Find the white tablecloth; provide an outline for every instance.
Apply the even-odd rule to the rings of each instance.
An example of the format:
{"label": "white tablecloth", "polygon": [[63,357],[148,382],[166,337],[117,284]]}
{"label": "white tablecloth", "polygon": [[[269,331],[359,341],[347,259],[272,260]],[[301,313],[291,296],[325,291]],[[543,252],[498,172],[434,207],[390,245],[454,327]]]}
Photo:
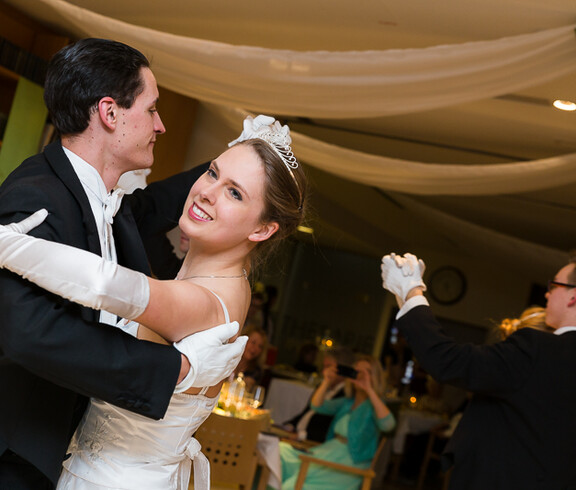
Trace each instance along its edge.
{"label": "white tablecloth", "polygon": [[436,413],[409,408],[405,408],[401,410],[398,418],[396,431],[393,442],[393,454],[403,454],[406,438],[408,434],[422,434],[428,432],[433,428],[446,421],[444,417]]}
{"label": "white tablecloth", "polygon": [[315,388],[314,386],[300,381],[278,378],[272,378],[269,386],[264,408],[270,410],[272,419],[274,424],[280,425],[291,419],[300,413],[308,406],[310,398]]}
{"label": "white tablecloth", "polygon": [[280,490],[282,478],[281,473],[281,463],[279,445],[279,438],[273,435],[271,435],[260,433],[258,437],[257,448],[270,471],[269,478],[267,484],[271,487]]}

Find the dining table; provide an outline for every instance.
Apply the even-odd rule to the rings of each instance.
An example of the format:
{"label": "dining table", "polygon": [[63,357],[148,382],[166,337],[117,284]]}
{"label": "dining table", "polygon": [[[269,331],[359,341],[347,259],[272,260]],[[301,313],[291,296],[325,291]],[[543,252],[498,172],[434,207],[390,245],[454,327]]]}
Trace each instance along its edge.
{"label": "dining table", "polygon": [[262,468],[262,473],[260,477],[260,483],[257,489],[271,488],[277,490],[281,489],[282,476],[279,440],[278,436],[270,433],[262,432],[258,435],[257,447]]}
{"label": "dining table", "polygon": [[404,407],[400,410],[395,433],[393,440],[392,450],[395,455],[403,455],[407,436],[428,433],[434,428],[447,421],[446,415],[426,410],[408,407]]}
{"label": "dining table", "polygon": [[315,389],[314,384],[296,379],[290,379],[273,377],[270,382],[267,395],[263,407],[270,411],[272,420],[275,425],[282,425],[300,413],[308,407],[310,399]]}
{"label": "dining table", "polygon": [[[258,439],[258,449],[266,466],[266,472],[261,480],[257,490],[264,490],[264,488],[281,489],[282,476],[280,452],[280,442],[287,442],[293,447],[303,451],[307,451],[311,448],[319,444],[317,441],[299,440],[294,437],[294,433],[285,430],[275,425],[270,425],[267,429],[261,432]],[[267,486],[262,486],[264,480]]]}

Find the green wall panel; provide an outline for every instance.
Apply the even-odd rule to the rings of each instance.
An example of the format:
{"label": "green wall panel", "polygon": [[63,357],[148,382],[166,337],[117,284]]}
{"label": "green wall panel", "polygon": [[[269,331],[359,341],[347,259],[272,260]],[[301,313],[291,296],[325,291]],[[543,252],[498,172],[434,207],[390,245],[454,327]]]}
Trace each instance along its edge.
{"label": "green wall panel", "polygon": [[15,168],[26,158],[37,153],[45,125],[47,114],[43,99],[43,87],[21,77],[18,82],[14,98],[8,119],[3,141],[0,150],[0,183],[4,180],[11,171]]}

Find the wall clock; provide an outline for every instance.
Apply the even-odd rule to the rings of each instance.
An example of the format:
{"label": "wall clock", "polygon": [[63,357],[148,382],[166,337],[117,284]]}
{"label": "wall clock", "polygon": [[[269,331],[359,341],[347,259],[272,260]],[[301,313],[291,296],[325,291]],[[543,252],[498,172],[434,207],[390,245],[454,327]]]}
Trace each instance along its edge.
{"label": "wall clock", "polygon": [[458,268],[451,266],[444,266],[434,271],[431,275],[429,281],[429,293],[432,299],[439,304],[448,305],[456,303],[462,299],[466,292],[467,285],[465,276]]}

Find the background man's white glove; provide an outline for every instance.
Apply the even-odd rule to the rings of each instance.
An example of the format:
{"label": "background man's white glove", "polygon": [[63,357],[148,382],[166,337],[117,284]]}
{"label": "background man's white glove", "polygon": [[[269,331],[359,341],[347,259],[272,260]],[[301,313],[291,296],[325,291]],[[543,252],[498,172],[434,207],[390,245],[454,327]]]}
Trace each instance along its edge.
{"label": "background man's white glove", "polygon": [[134,319],[143,313],[149,302],[149,285],[147,276],[106,260],[95,254],[70,246],[22,234],[26,233],[43,222],[48,214],[46,210],[40,210],[18,223],[0,226],[0,266],[13,272],[49,291],[72,301],[94,309],[107,311],[125,318]]}
{"label": "background man's white glove", "polygon": [[406,301],[406,297],[410,291],[416,287],[420,287],[425,291],[426,287],[422,279],[425,268],[424,262],[412,254],[406,253],[403,257],[393,253],[383,257],[381,267],[383,287],[393,293],[396,297],[400,305]]}
{"label": "background man's white glove", "polygon": [[176,387],[175,392],[180,393],[192,387],[200,388],[213,385],[230,376],[240,361],[248,339],[247,335],[239,337],[232,343],[225,343],[232,337],[237,334],[239,327],[238,322],[229,322],[191,335],[173,344],[177,349],[188,358],[191,366],[188,374]]}

